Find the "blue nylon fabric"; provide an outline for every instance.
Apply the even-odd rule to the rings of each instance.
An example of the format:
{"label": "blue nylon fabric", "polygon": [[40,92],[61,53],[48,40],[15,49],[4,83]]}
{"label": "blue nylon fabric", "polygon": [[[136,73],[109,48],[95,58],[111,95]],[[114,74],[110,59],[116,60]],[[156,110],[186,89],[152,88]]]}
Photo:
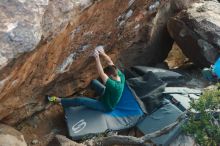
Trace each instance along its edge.
{"label": "blue nylon fabric", "polygon": [[123,90],[122,96],[119,102],[113,111],[106,113],[107,115],[115,117],[121,117],[138,116],[142,116],[144,114],[135,98],[132,93],[127,84],[125,82],[124,92]]}
{"label": "blue nylon fabric", "polygon": [[214,72],[217,76],[219,80],[220,78],[220,58],[218,58],[218,59],[215,63],[213,69],[214,67]]}

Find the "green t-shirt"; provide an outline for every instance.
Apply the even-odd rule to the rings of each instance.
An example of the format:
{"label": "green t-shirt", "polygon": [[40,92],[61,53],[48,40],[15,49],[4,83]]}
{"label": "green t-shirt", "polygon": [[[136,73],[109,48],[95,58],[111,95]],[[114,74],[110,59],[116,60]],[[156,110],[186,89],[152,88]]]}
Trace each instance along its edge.
{"label": "green t-shirt", "polygon": [[119,70],[118,69],[118,74],[121,80],[119,81],[114,80],[110,78],[107,79],[105,86],[106,86],[104,94],[100,97],[101,102],[102,102],[106,105],[109,110],[113,110],[115,106],[116,106],[120,99],[124,88],[125,81],[125,77],[123,73]]}

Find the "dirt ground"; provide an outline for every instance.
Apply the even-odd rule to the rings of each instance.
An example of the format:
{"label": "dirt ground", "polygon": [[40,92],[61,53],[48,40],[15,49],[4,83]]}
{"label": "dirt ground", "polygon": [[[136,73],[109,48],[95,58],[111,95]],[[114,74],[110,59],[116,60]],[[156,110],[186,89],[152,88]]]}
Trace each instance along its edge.
{"label": "dirt ground", "polygon": [[21,124],[17,126],[17,129],[22,133],[23,133],[25,139],[28,145],[43,146],[47,146],[50,141],[51,141],[55,134],[58,134],[67,135],[67,132],[63,110],[60,105],[52,105],[46,110],[37,114]]}

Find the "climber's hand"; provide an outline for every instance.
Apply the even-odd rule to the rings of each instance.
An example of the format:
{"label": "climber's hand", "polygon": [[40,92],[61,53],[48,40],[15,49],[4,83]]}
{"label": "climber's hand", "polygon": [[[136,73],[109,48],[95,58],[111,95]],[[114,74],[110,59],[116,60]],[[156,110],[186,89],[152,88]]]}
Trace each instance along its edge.
{"label": "climber's hand", "polygon": [[99,51],[97,52],[100,53],[102,55],[106,54],[105,53],[103,46],[98,46],[95,50]]}
{"label": "climber's hand", "polygon": [[95,49],[92,55],[94,58],[98,58],[99,56],[99,52],[96,50]]}

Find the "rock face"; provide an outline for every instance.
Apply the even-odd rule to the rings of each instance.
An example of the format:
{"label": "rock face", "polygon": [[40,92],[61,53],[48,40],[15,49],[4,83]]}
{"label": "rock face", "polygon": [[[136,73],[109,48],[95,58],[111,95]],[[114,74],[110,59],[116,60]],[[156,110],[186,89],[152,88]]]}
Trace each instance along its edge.
{"label": "rock face", "polygon": [[48,0],[40,0],[42,1],[34,0],[33,1],[19,0],[8,1],[2,0],[4,1],[0,1],[0,8],[1,10],[0,15],[1,21],[0,19],[1,24],[0,29],[0,64],[0,69],[8,64],[12,59],[17,57],[23,53],[28,52],[33,50],[39,42],[41,38],[42,33],[40,24],[41,22],[42,15],[44,14],[45,8],[48,4]]}
{"label": "rock face", "polygon": [[[91,79],[97,77],[94,59],[89,56],[95,47],[99,45],[103,45],[107,53],[111,56],[114,61],[125,66],[125,67],[138,64],[141,65],[152,65],[162,61],[166,58],[173,42],[166,29],[166,23],[169,17],[173,16],[178,12],[187,6],[188,1],[176,0],[160,1],[160,5],[152,11],[147,10],[155,1],[135,0],[122,0],[100,1],[80,0],[76,1],[68,0],[63,1],[55,0],[49,2],[45,0],[28,1],[22,0],[18,1],[3,1],[0,6],[5,9],[0,14],[3,16],[7,15],[14,19],[18,19],[13,21],[13,25],[10,25],[5,22],[5,27],[1,33],[0,38],[4,47],[0,49],[0,60],[4,61],[0,70],[0,121],[12,125],[45,108],[46,104],[44,100],[44,95],[49,94],[54,94],[58,96],[64,96],[71,95],[88,85]],[[31,13],[35,4],[39,11]],[[20,17],[14,15],[10,16],[14,11],[19,12]],[[17,34],[13,35],[17,40],[10,39],[10,34]],[[20,25],[14,25],[16,21]],[[11,6],[8,11],[8,5]]]}
{"label": "rock face", "polygon": [[[30,85],[29,83],[22,87],[26,88],[21,90],[17,88],[24,83],[28,74],[33,71],[39,71],[35,70],[31,64],[35,63],[29,60],[27,56],[32,56],[39,46],[43,43],[48,45],[47,42],[51,41],[58,34],[65,29],[70,20],[75,16],[78,11],[81,11],[86,8],[94,2],[91,0],[63,0],[65,1],[53,0],[50,1],[46,0],[33,0],[29,1],[25,0],[21,0],[7,1],[4,0],[0,2],[0,23],[1,21],[0,30],[0,70],[1,74],[0,79],[0,98],[1,102],[5,102],[7,104],[1,103],[0,106],[0,112],[1,113],[0,119],[5,118],[7,114],[12,114],[13,110],[7,110],[10,109],[16,109],[21,115],[13,114],[22,117],[18,119],[22,119],[34,111],[38,111],[43,108],[40,104],[37,107],[30,111],[28,109],[33,107],[37,104],[38,100],[33,92],[42,92],[37,89],[41,86],[36,85],[35,91],[30,90],[27,88],[26,87]],[[5,96],[10,92],[13,99],[9,102],[9,98],[5,99]],[[27,93],[31,93],[28,98],[26,97]],[[40,59],[36,62],[41,62]],[[24,68],[20,68],[22,65]],[[23,90],[29,90],[27,92]],[[16,120],[11,123],[17,121],[17,117]],[[27,68],[28,72],[25,71]],[[25,65],[30,64],[27,66]],[[17,73],[20,72],[21,74]],[[26,107],[27,109],[23,108]]]}
{"label": "rock face", "polygon": [[[128,48],[121,52],[121,59],[123,63],[127,66],[138,65],[148,65],[153,66],[164,61],[168,55],[168,54],[171,49],[173,44],[173,40],[170,36],[167,30],[167,25],[168,19],[176,14],[180,11],[189,7],[195,0],[170,0],[168,1],[160,1],[160,2],[165,4],[163,4],[159,6],[158,11],[148,11],[149,14],[150,12],[150,17],[144,18],[146,19],[139,19],[144,17],[145,11],[142,11],[137,14],[135,21],[139,22],[140,24],[133,27],[135,28],[139,26],[139,25],[143,27],[138,29],[138,33],[136,33],[136,35],[135,42],[129,45]],[[154,3],[150,2],[147,8],[149,10]],[[128,23],[133,23],[129,21],[128,21]],[[122,55],[125,54],[127,55]]]}
{"label": "rock face", "polygon": [[13,128],[6,125],[0,124],[0,145],[3,146],[27,146],[27,145],[22,134]]}
{"label": "rock face", "polygon": [[51,0],[49,3],[49,0],[18,0],[8,1],[4,0],[0,2],[0,11],[1,9],[0,16],[1,20],[0,33],[0,69],[7,65],[11,60],[27,52],[34,50],[39,43],[41,38],[46,39],[53,37],[65,28],[71,18],[75,15],[77,11],[85,8],[92,4],[92,0],[75,0],[77,1],[65,0],[61,1],[57,0]]}
{"label": "rock face", "polygon": [[66,28],[66,27],[71,19],[73,19],[77,14],[77,12],[82,11],[88,7],[93,4],[93,0],[61,0],[63,1],[57,0],[50,0],[49,4],[48,5],[42,18],[42,23],[41,21],[43,39],[50,40],[53,38]]}
{"label": "rock face", "polygon": [[195,3],[187,10],[182,11],[176,16],[170,19],[168,23],[168,30],[172,37],[180,47],[183,51],[185,55],[191,59],[195,64],[202,67],[207,66],[215,62],[215,61],[220,54],[220,3],[214,0],[212,1],[202,1]]}

